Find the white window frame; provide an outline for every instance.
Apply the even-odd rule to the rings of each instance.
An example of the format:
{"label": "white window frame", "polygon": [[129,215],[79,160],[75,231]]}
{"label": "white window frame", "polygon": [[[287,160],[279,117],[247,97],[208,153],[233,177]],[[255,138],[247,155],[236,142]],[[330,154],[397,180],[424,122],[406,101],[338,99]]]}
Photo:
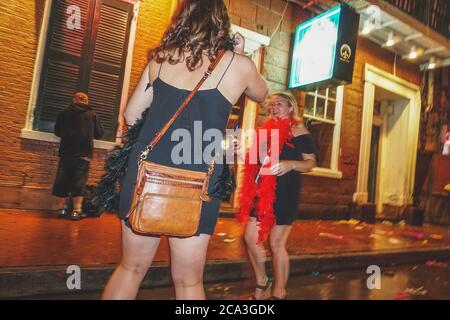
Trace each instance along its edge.
{"label": "white window frame", "polygon": [[[316,121],[332,124],[334,125],[332,144],[332,150],[331,155],[330,168],[317,167],[312,169],[312,171],[303,175],[323,177],[335,179],[342,179],[343,174],[339,169],[340,143],[341,122],[342,118],[342,112],[344,96],[344,86],[338,86],[336,89],[335,114],[334,121],[326,118],[327,112],[328,98],[328,94],[329,88],[327,91],[327,95],[325,96],[318,95],[318,91],[317,89],[314,95],[314,115],[309,115],[304,113],[303,117],[306,119],[310,119]],[[317,98],[318,96],[326,99],[326,102],[324,112],[324,117],[315,117]],[[305,102],[306,100],[306,93],[305,95]]]}
{"label": "white window frame", "polygon": [[[34,113],[37,103],[40,81],[42,72],[47,39],[52,5],[54,0],[49,0],[45,2],[44,12],[35,61],[31,88],[26,121],[25,126],[21,131],[20,138],[42,141],[59,143],[60,139],[52,133],[34,130],[33,129]],[[134,12],[130,30],[127,58],[124,77],[124,81],[122,89],[122,96],[120,106],[119,120],[128,100],[128,93],[130,82],[132,63],[134,45],[136,32],[140,0],[132,0],[130,1],[134,6]],[[114,142],[99,140],[94,140],[94,148],[111,150],[117,143]],[[172,11],[177,1],[173,0]]]}

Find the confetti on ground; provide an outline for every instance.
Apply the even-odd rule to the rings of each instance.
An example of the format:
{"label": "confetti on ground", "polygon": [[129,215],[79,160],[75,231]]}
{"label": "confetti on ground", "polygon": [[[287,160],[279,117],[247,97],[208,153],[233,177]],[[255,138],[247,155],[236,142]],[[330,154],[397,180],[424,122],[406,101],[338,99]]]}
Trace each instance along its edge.
{"label": "confetti on ground", "polygon": [[344,236],[340,235],[338,235],[330,233],[319,233],[320,238],[321,237],[325,237],[334,239],[339,240],[343,240],[344,238]]}
{"label": "confetti on ground", "polygon": [[427,294],[428,292],[423,286],[422,287],[416,288],[409,288],[405,289],[405,293],[412,295],[421,296],[423,296]]}
{"label": "confetti on ground", "polygon": [[426,265],[430,267],[446,267],[446,263],[440,262],[438,262],[435,260],[432,261],[430,260],[426,262]]}
{"label": "confetti on ground", "polygon": [[428,244],[428,240],[423,240],[422,243],[424,245]]}
{"label": "confetti on ground", "polygon": [[357,226],[356,225],[355,230],[361,230],[365,228],[362,226]]}
{"label": "confetti on ground", "polygon": [[384,225],[388,225],[391,226],[394,224],[392,222],[388,221],[384,220],[386,221],[382,221],[383,226]]}
{"label": "confetti on ground", "polygon": [[320,272],[316,271],[312,272],[312,275],[315,276],[319,276],[320,274]]}
{"label": "confetti on ground", "polygon": [[399,221],[397,225],[400,226],[405,226],[406,224],[407,223],[403,220],[400,221],[400,223]]}
{"label": "confetti on ground", "polygon": [[217,284],[215,285],[214,285],[208,288],[207,291],[211,292],[217,290],[221,290],[223,288],[221,284]]}
{"label": "confetti on ground", "polygon": [[410,298],[410,295],[406,292],[400,292],[393,298],[396,300],[405,300]]}
{"label": "confetti on ground", "polygon": [[415,266],[411,269],[414,271],[418,269],[418,266]]}
{"label": "confetti on ground", "polygon": [[236,241],[236,239],[234,238],[229,238],[222,240],[226,243],[231,243]]}
{"label": "confetti on ground", "polygon": [[388,239],[389,243],[394,244],[400,244],[401,242],[401,241],[395,238],[390,238]]}
{"label": "confetti on ground", "polygon": [[380,235],[376,234],[372,234],[368,237],[378,239],[384,238]]}
{"label": "confetti on ground", "polygon": [[382,274],[390,277],[394,277],[395,276],[395,272],[390,270],[385,270],[387,271],[383,271]]}
{"label": "confetti on ground", "polygon": [[443,235],[437,234],[432,234],[431,233],[430,238],[436,240],[441,240],[443,239]]}
{"label": "confetti on ground", "polygon": [[425,237],[426,236],[422,233],[412,232],[403,232],[402,234],[405,236],[411,237],[416,239],[419,240],[423,240]]}
{"label": "confetti on ground", "polygon": [[217,236],[221,237],[226,235],[226,233],[217,233]]}
{"label": "confetti on ground", "polygon": [[385,235],[389,236],[394,234],[395,233],[391,231],[379,230],[375,230],[374,232],[379,235]]}
{"label": "confetti on ground", "polygon": [[342,220],[338,221],[338,224],[356,225],[357,225],[361,222],[359,220],[355,219],[351,219],[349,220]]}
{"label": "confetti on ground", "polygon": [[334,275],[330,274],[326,277],[331,280],[335,280],[336,278]]}

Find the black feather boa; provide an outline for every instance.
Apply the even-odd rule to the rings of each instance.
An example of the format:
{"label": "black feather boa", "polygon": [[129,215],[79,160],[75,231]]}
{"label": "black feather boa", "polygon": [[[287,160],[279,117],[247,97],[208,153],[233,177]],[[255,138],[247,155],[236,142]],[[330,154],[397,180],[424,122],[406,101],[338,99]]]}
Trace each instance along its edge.
{"label": "black feather boa", "polygon": [[125,131],[123,135],[125,143],[121,146],[116,146],[113,150],[108,153],[104,167],[106,172],[102,177],[97,186],[95,194],[92,200],[93,205],[98,208],[98,216],[105,211],[110,212],[118,212],[119,206],[120,181],[124,176],[127,170],[128,159],[132,149],[137,140],[140,131],[148,115],[149,109],[148,107],[142,114],[140,119],[126,131]]}

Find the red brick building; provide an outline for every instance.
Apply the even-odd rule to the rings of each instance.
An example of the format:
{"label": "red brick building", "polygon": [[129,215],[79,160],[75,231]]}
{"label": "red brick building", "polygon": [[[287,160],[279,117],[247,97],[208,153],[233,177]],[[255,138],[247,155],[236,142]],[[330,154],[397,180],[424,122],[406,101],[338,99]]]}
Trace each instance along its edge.
{"label": "red brick building", "polygon": [[[112,147],[120,113],[126,105],[127,96],[132,92],[146,63],[147,49],[157,44],[167,25],[177,1],[173,0],[75,0],[59,1],[44,0],[4,1],[0,19],[0,47],[2,58],[2,72],[0,76],[2,111],[0,130],[0,147],[3,151],[0,160],[0,208],[47,209],[54,208],[50,193],[57,163],[57,140],[49,131],[52,117],[57,110],[53,88],[59,88],[66,96],[71,87],[62,85],[77,80],[95,99],[109,131],[109,141],[96,141],[95,158],[91,166],[89,183],[94,184],[103,173],[103,163],[107,149]],[[386,76],[393,83],[401,83],[406,87],[420,89],[422,78],[419,66],[398,58],[395,54],[367,39],[359,37],[356,55],[356,61],[352,84],[339,89],[330,89],[324,102],[333,108],[332,116],[323,115],[324,120],[310,117],[311,122],[319,126],[317,133],[321,140],[322,167],[305,177],[299,209],[303,217],[341,218],[347,214],[349,202],[363,203],[367,202],[367,170],[361,174],[361,154],[365,157],[363,167],[369,167],[367,150],[361,153],[361,143],[366,119],[364,108],[368,76]],[[287,85],[292,35],[297,25],[315,15],[310,8],[282,0],[226,0],[233,26],[244,28],[250,36],[248,49],[266,77],[272,89],[285,89]],[[307,94],[298,92],[299,103],[306,116],[311,109],[320,109],[321,92]],[[60,23],[78,12],[69,5],[81,7],[81,28],[60,33]],[[263,116],[263,109],[247,103],[252,113],[247,114],[247,125],[254,125],[259,122],[257,115]],[[392,199],[393,206],[404,207],[411,199]],[[381,102],[389,93],[372,87]],[[90,65],[79,64],[79,57],[89,57]],[[403,193],[412,196],[411,190],[402,184]],[[414,170],[414,164],[408,164],[407,170]],[[65,78],[71,71],[74,78]],[[63,57],[57,52],[65,50]],[[332,1],[322,1],[330,6]],[[312,96],[315,103],[310,106]]]}

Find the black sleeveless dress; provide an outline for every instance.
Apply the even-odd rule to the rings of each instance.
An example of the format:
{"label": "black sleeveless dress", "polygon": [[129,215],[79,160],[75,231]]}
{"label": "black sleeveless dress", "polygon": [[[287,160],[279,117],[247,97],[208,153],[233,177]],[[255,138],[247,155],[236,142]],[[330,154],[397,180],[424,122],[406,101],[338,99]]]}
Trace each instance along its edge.
{"label": "black sleeveless dress", "polygon": [[[220,145],[223,133],[230,115],[232,105],[221,93],[218,89],[222,77],[215,89],[204,90],[200,89],[152,151],[148,155],[147,160],[167,166],[191,170],[206,172],[210,163],[205,161],[203,152],[207,146],[211,145],[211,141],[203,141],[203,135],[207,129],[216,129],[215,132],[221,135],[220,141],[214,141]],[[127,171],[122,181],[121,186],[119,212],[119,217],[124,220],[131,205],[137,173],[137,164],[140,154],[178,109],[191,91],[177,88],[163,81],[159,75],[153,82],[153,98],[148,115],[137,140],[130,154]],[[213,234],[219,213],[220,205],[220,200],[215,199],[204,203],[202,208],[200,224],[196,235],[203,234]],[[210,179],[210,192],[223,170],[223,164],[216,164],[215,169]],[[180,148],[184,142],[189,147],[182,150]],[[180,155],[187,163],[180,162]],[[183,139],[190,136],[192,139]],[[175,129],[177,131],[172,138]]]}
{"label": "black sleeveless dress", "polygon": [[[274,210],[276,217],[276,225],[291,225],[296,218],[298,210],[299,198],[302,176],[298,171],[291,171],[281,176],[277,176],[276,197],[274,205]],[[303,154],[315,154],[316,150],[314,146],[312,136],[308,134],[292,137],[291,143],[294,147],[290,147],[286,144],[283,148],[280,154],[280,160],[300,160]]]}
{"label": "black sleeveless dress", "polygon": [[[276,225],[291,225],[297,217],[299,200],[299,196],[301,185],[302,175],[298,172],[293,170],[283,175],[276,177],[276,186],[274,207],[274,211],[276,219]],[[279,157],[280,160],[301,160],[303,154],[317,154],[312,137],[310,133],[294,137],[290,141],[291,147],[288,144],[284,145]],[[256,218],[256,215],[253,210],[249,215]]]}

